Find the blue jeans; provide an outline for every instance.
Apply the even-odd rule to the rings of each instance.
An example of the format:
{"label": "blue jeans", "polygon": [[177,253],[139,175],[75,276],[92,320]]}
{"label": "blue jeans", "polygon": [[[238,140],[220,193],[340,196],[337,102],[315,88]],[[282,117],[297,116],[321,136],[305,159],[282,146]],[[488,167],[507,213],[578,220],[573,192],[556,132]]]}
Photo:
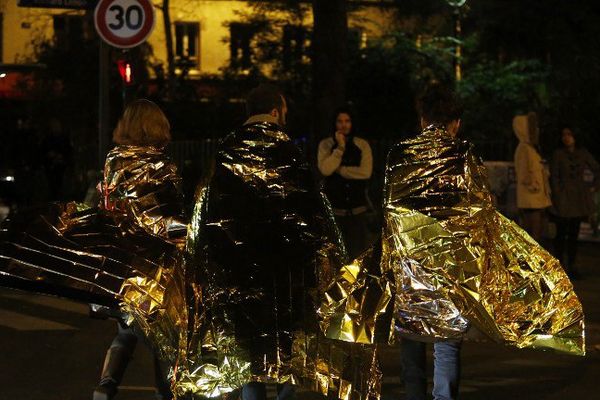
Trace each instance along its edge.
{"label": "blue jeans", "polygon": [[[256,382],[251,382],[242,386],[242,391],[241,400],[266,400],[266,386],[264,383]],[[291,400],[295,399],[295,390],[293,385],[285,383],[285,384],[277,384],[277,400]]]}
{"label": "blue jeans", "polygon": [[[434,400],[453,400],[457,399],[460,376],[460,356],[461,342],[455,341],[434,342],[434,359],[433,396]],[[403,339],[401,349],[402,375],[405,386],[407,400],[425,400],[427,389],[426,356],[426,343],[407,339]]]}

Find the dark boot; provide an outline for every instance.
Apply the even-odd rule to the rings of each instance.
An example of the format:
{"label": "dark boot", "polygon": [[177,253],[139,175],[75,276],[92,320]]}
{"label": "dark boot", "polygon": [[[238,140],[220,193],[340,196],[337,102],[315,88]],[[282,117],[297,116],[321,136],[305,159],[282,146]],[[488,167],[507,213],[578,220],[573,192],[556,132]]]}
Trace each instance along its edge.
{"label": "dark boot", "polygon": [[100,382],[94,391],[93,400],[109,400],[113,399],[117,392],[128,364],[131,358],[132,352],[130,349],[120,346],[114,346],[108,350],[105,359]]}
{"label": "dark boot", "polygon": [[173,400],[173,395],[170,389],[170,385],[166,378],[166,374],[164,372],[164,367],[161,363],[158,357],[155,354],[153,358],[154,364],[155,384],[156,388],[155,399],[158,400]]}

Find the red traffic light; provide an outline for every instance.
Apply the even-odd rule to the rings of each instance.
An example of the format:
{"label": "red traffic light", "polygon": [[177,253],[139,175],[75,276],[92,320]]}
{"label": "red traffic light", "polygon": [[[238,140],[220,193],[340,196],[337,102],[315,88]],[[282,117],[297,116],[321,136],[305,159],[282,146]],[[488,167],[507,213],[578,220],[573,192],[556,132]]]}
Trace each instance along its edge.
{"label": "red traffic light", "polygon": [[125,60],[118,60],[117,62],[119,73],[121,77],[124,84],[129,85],[133,83],[133,78],[132,67],[130,63]]}

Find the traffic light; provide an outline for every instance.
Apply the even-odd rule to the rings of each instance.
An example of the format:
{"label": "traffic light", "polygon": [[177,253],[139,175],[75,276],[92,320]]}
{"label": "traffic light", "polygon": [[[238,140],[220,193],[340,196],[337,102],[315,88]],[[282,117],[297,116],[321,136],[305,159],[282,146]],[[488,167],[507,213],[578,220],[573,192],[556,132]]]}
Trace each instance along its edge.
{"label": "traffic light", "polygon": [[117,62],[119,73],[121,77],[124,84],[127,85],[132,85],[133,83],[133,74],[132,67],[131,63],[126,60],[121,59],[117,61]]}

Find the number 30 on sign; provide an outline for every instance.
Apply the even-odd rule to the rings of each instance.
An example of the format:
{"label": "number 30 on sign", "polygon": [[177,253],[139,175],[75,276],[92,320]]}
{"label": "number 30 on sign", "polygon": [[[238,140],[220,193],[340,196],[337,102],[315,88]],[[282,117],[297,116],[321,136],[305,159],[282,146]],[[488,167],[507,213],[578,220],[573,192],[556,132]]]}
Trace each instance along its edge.
{"label": "number 30 on sign", "polygon": [[132,48],[144,42],[153,30],[154,24],[154,8],[149,0],[100,0],[95,10],[94,16],[95,26],[98,33],[103,40],[114,47],[123,48]]}

